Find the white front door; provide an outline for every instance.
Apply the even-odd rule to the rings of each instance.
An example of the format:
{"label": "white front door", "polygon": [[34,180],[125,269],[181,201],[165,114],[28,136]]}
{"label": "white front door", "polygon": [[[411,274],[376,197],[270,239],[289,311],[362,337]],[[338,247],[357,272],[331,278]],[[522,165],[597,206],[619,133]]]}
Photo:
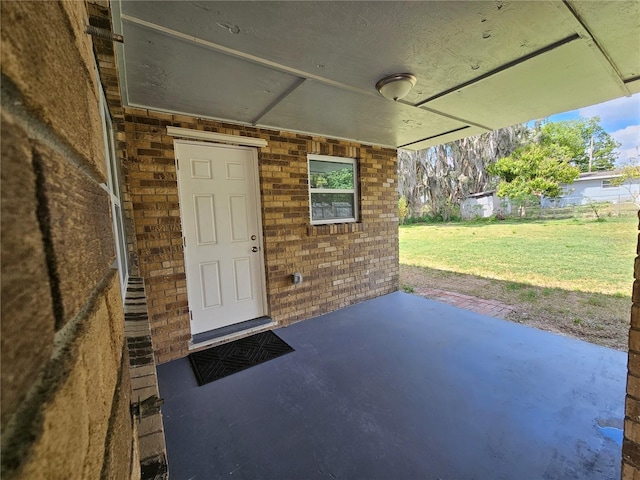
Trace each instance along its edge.
{"label": "white front door", "polygon": [[177,141],[175,143],[185,255],[188,299],[191,312],[191,333],[196,334],[259,317],[265,314],[264,278],[256,150],[250,148]]}

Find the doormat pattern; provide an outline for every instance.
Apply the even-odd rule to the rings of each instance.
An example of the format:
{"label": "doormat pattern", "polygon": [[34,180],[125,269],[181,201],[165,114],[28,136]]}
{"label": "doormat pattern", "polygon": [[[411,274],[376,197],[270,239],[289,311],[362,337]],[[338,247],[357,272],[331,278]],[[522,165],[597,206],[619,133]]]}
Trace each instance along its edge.
{"label": "doormat pattern", "polygon": [[271,331],[266,331],[225,344],[201,351],[193,353],[188,356],[199,386],[212,382],[216,380],[259,364],[295,350]]}

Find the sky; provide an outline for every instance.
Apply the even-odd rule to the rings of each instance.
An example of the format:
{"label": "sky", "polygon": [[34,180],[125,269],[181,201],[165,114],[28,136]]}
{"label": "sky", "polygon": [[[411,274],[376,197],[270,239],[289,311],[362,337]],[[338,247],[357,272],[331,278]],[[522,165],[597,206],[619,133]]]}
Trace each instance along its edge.
{"label": "sky", "polygon": [[630,97],[625,97],[560,114],[550,116],[549,121],[553,122],[598,116],[601,120],[600,124],[606,132],[610,134],[615,140],[622,144],[618,149],[619,155],[617,163],[618,166],[626,163],[634,157],[640,162],[640,94],[636,94]]}

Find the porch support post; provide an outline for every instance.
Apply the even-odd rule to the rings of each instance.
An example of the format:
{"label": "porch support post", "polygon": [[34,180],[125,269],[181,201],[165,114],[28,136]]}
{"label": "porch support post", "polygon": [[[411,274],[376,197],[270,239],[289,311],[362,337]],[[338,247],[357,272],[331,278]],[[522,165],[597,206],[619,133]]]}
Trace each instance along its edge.
{"label": "porch support post", "polygon": [[[622,456],[622,480],[633,480],[640,479],[640,255],[636,257],[634,268],[634,280],[632,297],[631,320],[629,335],[628,370],[625,410],[624,433]],[[637,254],[640,254],[640,236],[639,234]]]}

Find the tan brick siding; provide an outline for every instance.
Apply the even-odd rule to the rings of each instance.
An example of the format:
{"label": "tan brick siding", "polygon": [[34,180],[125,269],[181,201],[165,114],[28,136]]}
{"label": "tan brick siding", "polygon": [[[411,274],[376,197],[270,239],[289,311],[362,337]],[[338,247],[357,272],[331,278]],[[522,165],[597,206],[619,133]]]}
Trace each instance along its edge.
{"label": "tan brick siding", "polygon": [[52,130],[86,161],[85,167],[105,176],[104,147],[101,133],[98,98],[94,78],[92,45],[89,37],[82,32],[87,22],[85,5],[73,5],[79,2],[0,2],[2,24],[0,34],[2,45],[1,57],[3,74],[8,76],[22,94],[25,107],[50,126]]}
{"label": "tan brick siding", "polygon": [[1,241],[2,271],[1,306],[2,478],[35,478],[42,479],[127,478],[132,470],[133,428],[129,410],[130,390],[124,352],[124,316],[117,272],[111,268],[115,255],[108,193],[100,185],[106,181],[104,143],[91,37],[83,33],[88,21],[86,2],[1,2],[2,138],[2,216]]}
{"label": "tan brick siding", "polygon": [[[397,290],[398,281],[397,179],[396,150],[349,142],[211,121],[128,107],[125,111],[127,163],[141,271],[146,281],[154,349],[159,362],[163,362],[186,355],[191,334],[190,329],[173,138],[166,134],[166,127],[171,126],[263,138],[269,145],[258,150],[267,294],[269,314],[282,326]],[[309,218],[307,153],[357,158],[359,174],[360,222],[353,224],[311,226]],[[292,285],[291,276],[294,272],[301,272],[305,281],[300,285]]]}
{"label": "tan brick siding", "polygon": [[[101,479],[127,479],[132,478],[132,471],[139,470],[139,465],[133,465],[134,461],[139,464],[139,458],[135,458],[135,455],[123,455],[123,445],[131,445],[135,433],[132,429],[131,416],[130,412],[131,406],[132,388],[129,373],[129,356],[125,347],[121,356],[120,374],[115,389],[108,429],[101,475]],[[134,401],[139,400],[134,397]]]}
{"label": "tan brick siding", "polygon": [[627,395],[625,405],[624,437],[622,454],[623,458],[622,480],[640,480],[640,236],[639,234],[637,253],[634,269],[634,276],[635,280],[633,286],[631,316],[631,324],[629,334],[629,353],[627,387]]}
{"label": "tan brick siding", "polygon": [[[56,359],[56,372],[52,367],[48,373],[57,375],[45,407],[41,411],[41,430],[30,447],[29,459],[20,466],[18,478],[82,479],[100,478],[106,453],[113,448],[108,443],[109,424],[122,354],[122,336],[113,338],[111,332],[112,324],[121,319],[122,313],[117,275],[112,275],[111,279],[78,329],[69,345],[70,353],[63,358]],[[130,416],[129,411],[122,420],[127,430],[118,447],[120,462],[129,465],[131,439],[132,439]],[[120,307],[113,312],[114,305]]]}
{"label": "tan brick siding", "polygon": [[[127,164],[121,161],[125,156],[124,111],[122,103],[114,46],[114,42],[99,38],[93,38],[94,50],[98,65],[101,81],[112,120],[115,132],[116,152],[120,159],[121,187],[121,204],[127,244],[127,255],[129,262],[130,273],[138,276],[138,266],[136,238],[133,223],[133,211],[128,187],[129,186]],[[88,6],[89,22],[92,26],[106,30],[112,31],[112,23],[108,6],[89,2]]]}
{"label": "tan brick siding", "polygon": [[0,242],[2,249],[2,296],[0,304],[1,314],[1,362],[2,366],[1,411],[1,424],[3,433],[10,418],[24,400],[34,378],[45,365],[52,353],[55,321],[44,245],[37,216],[36,189],[36,175],[32,168],[31,150],[27,134],[3,110],[1,135],[2,177],[2,207],[1,211],[2,225]]}
{"label": "tan brick siding", "polygon": [[55,258],[57,282],[62,301],[59,307],[57,328],[61,328],[65,323],[75,317],[84,304],[91,291],[104,275],[105,269],[116,259],[108,194],[96,182],[85,175],[74,165],[69,163],[63,156],[44,145],[37,143],[33,147],[34,164],[42,180],[39,186],[39,194],[48,214],[48,222],[51,228],[51,255]]}

